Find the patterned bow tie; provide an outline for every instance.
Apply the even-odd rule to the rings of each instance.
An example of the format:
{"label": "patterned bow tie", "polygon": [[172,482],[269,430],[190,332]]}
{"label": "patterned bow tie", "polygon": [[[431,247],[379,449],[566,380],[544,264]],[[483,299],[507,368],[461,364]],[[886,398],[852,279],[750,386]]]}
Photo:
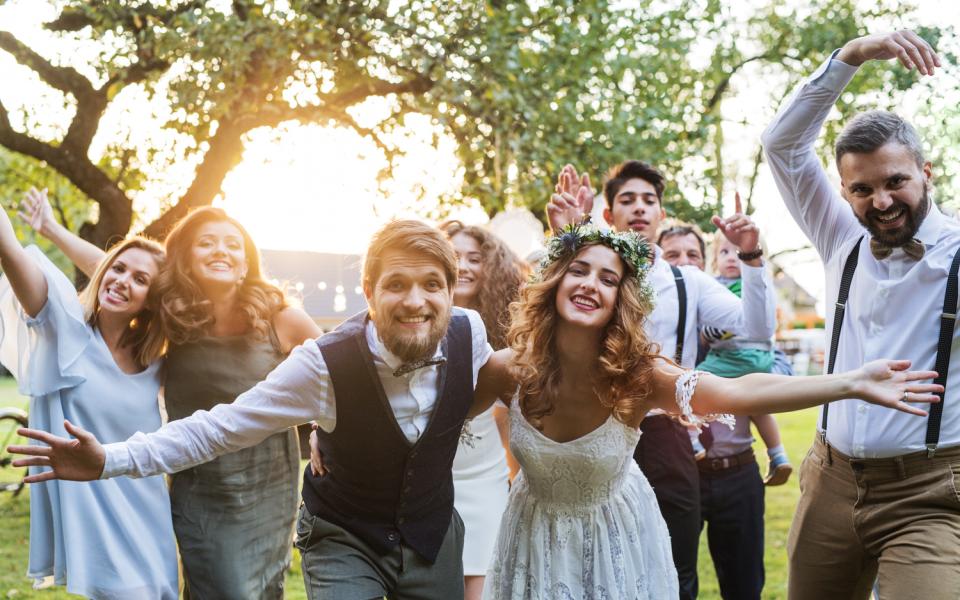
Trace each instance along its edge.
{"label": "patterned bow tie", "polygon": [[[910,257],[918,261],[923,258],[925,251],[925,245],[919,240],[914,238],[902,246],[905,253]],[[874,238],[870,238],[870,248],[872,253],[877,260],[881,260],[885,259],[891,255],[893,247],[883,244]]]}
{"label": "patterned bow tie", "polygon": [[422,359],[407,363],[404,363],[393,372],[394,377],[398,377],[424,367],[444,364],[446,361],[446,357],[442,357]]}

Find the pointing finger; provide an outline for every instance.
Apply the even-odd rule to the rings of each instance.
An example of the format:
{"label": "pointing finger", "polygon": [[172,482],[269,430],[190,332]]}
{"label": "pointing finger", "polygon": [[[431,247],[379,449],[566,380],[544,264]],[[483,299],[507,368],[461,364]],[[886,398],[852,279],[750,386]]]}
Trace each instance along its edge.
{"label": "pointing finger", "polygon": [[737,192],[739,191],[735,192],[735,213],[742,213],[742,209],[741,198],[739,192]]}

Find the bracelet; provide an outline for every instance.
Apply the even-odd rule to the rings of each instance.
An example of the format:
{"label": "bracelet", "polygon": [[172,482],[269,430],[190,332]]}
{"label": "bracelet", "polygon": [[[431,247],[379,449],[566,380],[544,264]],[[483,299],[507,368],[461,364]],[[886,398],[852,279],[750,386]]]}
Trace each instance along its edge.
{"label": "bracelet", "polygon": [[739,251],[737,253],[738,258],[742,261],[749,261],[760,258],[763,254],[763,248],[759,247],[753,251],[749,252],[745,252]]}

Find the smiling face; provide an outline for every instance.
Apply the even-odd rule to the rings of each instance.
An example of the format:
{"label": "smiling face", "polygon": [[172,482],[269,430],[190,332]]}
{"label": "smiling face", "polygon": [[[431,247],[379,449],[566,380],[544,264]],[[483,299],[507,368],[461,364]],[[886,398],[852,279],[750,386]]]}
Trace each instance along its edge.
{"label": "smiling face", "polygon": [[99,286],[97,296],[100,312],[113,314],[126,319],[131,319],[141,312],[145,307],[150,286],[160,269],[156,258],[149,251],[134,247],[121,252],[105,272]]}
{"label": "smiling face", "polygon": [[454,294],[447,284],[443,265],[438,260],[420,253],[397,250],[385,252],[380,259],[379,275],[373,285],[373,289],[365,288],[370,314],[381,340],[389,351],[405,362],[431,357],[445,334],[450,320]]}
{"label": "smiling face", "polygon": [[912,240],[929,210],[928,184],[931,174],[930,162],[918,166],[916,159],[907,146],[896,142],[890,142],[869,153],[846,152],[840,159],[839,168],[841,179],[842,193],[858,219],[878,241],[890,246],[900,246]]}
{"label": "smiling face", "polygon": [[483,256],[480,245],[476,239],[470,235],[463,233],[459,233],[450,238],[456,252],[458,263],[458,277],[456,286],[454,290],[454,303],[459,307],[475,308],[484,274]]}
{"label": "smiling face", "polygon": [[600,244],[589,246],[580,251],[568,267],[557,288],[556,299],[556,307],[559,317],[569,324],[596,329],[603,328],[610,322],[615,310],[621,280],[624,275],[624,267],[619,255],[610,248]]}
{"label": "smiling face", "polygon": [[663,252],[662,256],[668,263],[674,266],[680,266],[691,265],[695,266],[701,270],[705,268],[705,261],[698,238],[692,233],[687,234],[664,236],[660,238],[660,245]]}
{"label": "smiling face", "polygon": [[190,275],[201,287],[220,286],[237,286],[242,280],[248,271],[243,235],[237,227],[227,221],[210,221],[198,226],[191,245],[189,269]]}
{"label": "smiling face", "polygon": [[662,221],[666,216],[654,185],[646,180],[638,178],[632,178],[623,183],[612,200],[612,208],[604,209],[604,219],[617,231],[622,232],[632,230],[639,232],[651,243],[656,242],[656,235]]}

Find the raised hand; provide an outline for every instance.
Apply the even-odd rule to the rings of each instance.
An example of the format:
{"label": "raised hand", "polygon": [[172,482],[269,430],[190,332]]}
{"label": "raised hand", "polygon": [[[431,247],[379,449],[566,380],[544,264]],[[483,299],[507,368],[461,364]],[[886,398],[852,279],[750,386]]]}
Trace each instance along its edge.
{"label": "raised hand", "polygon": [[915,67],[922,75],[933,75],[936,67],[940,67],[941,63],[938,55],[928,43],[911,30],[902,30],[893,32],[873,34],[854,39],[847,43],[837,55],[837,59],[853,66],[859,66],[870,60],[885,60],[898,59],[903,66],[909,70]]}
{"label": "raised hand", "polygon": [[47,190],[38,191],[36,188],[31,188],[25,195],[18,208],[17,213],[21,219],[27,223],[36,233],[43,235],[47,235],[52,225],[57,223],[51,206],[47,197]]}
{"label": "raised hand", "polygon": [[712,222],[731,243],[738,247],[741,252],[748,253],[755,251],[759,246],[759,229],[749,216],[743,214],[740,195],[738,191],[735,196],[735,211],[733,215],[723,218],[716,216],[712,216]]}
{"label": "raised hand", "polygon": [[591,185],[589,175],[585,173],[581,177],[572,165],[568,164],[561,171],[553,194],[546,210],[551,230],[556,231],[566,225],[579,222],[592,211],[595,198]]}
{"label": "raised hand", "polygon": [[931,383],[919,383],[922,381],[934,379],[938,374],[934,371],[908,371],[911,364],[910,360],[875,360],[864,365],[854,373],[855,396],[870,403],[925,417],[927,412],[906,403],[915,402],[930,403],[939,401],[937,394],[943,392],[943,386]]}
{"label": "raised hand", "polygon": [[51,468],[52,470],[28,476],[23,480],[27,483],[34,483],[56,479],[78,481],[98,480],[104,469],[106,455],[103,447],[92,434],[68,421],[64,421],[65,429],[76,439],[67,439],[43,431],[26,428],[19,429],[18,433],[25,437],[42,442],[47,445],[9,446],[8,451],[13,454],[25,455],[29,457],[14,460],[12,464],[16,467],[34,466]]}

